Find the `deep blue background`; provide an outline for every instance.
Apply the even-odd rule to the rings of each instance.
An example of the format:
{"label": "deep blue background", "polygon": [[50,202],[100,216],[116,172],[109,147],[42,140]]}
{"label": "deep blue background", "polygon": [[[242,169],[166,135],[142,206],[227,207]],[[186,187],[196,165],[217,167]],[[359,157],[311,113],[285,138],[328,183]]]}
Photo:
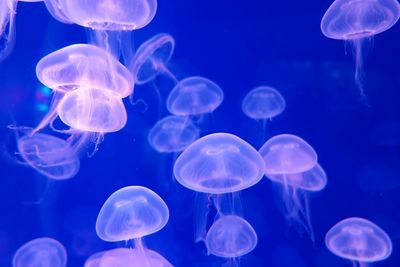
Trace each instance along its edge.
{"label": "deep blue background", "polygon": [[[161,31],[170,33],[176,39],[176,50],[169,67],[179,79],[192,75],[201,75],[216,81],[226,93],[224,103],[202,124],[202,135],[220,131],[237,134],[258,149],[263,142],[262,124],[247,118],[241,111],[241,101],[246,92],[259,85],[270,85],[280,90],[288,104],[284,113],[267,124],[266,138],[281,133],[291,133],[301,136],[315,148],[329,179],[327,189],[311,196],[311,214],[316,237],[315,247],[307,237],[301,237],[293,230],[288,231],[284,219],[277,206],[272,183],[265,178],[256,186],[242,192],[244,216],[254,227],[260,240],[255,250],[241,259],[242,266],[296,267],[311,266],[335,267],[350,266],[347,262],[332,255],[324,246],[323,239],[327,230],[338,221],[349,216],[361,216],[374,221],[387,231],[393,241],[394,249],[391,258],[375,266],[400,266],[400,33],[400,24],[376,37],[366,63],[365,91],[367,102],[360,101],[360,94],[353,80],[353,62],[350,54],[346,56],[343,43],[325,38],[319,28],[321,17],[332,1],[271,1],[267,0],[227,1],[204,0],[200,1],[171,0],[159,2],[158,14],[150,25],[134,33],[134,47]],[[15,161],[15,135],[5,127],[14,122],[22,125],[35,126],[45,114],[37,108],[40,103],[50,101],[50,97],[39,98],[41,86],[35,75],[35,64],[46,54],[70,44],[87,42],[85,30],[79,26],[62,24],[50,17],[43,3],[19,3],[16,20],[17,40],[14,51],[0,66],[0,266],[9,266],[14,252],[24,243],[34,238],[45,236],[56,238],[65,245],[69,258],[68,266],[82,266],[86,258],[95,252],[124,245],[103,242],[95,234],[94,227],[97,214],[102,204],[112,192],[126,185],[140,185],[147,186],[160,194],[170,207],[171,217],[166,227],[160,232],[144,239],[148,247],[159,252],[176,266],[220,266],[225,261],[207,254],[203,244],[194,244],[195,194],[174,182],[171,173],[173,156],[161,155],[151,149],[147,142],[147,132],[161,116],[167,115],[165,108],[157,102],[156,86],[165,100],[171,85],[166,78],[161,77],[152,85],[136,86],[134,99],[142,99],[149,105],[147,110],[140,104],[133,106],[125,99],[129,116],[128,123],[122,131],[108,135],[93,158],[83,158],[79,174],[71,180],[52,182]]]}

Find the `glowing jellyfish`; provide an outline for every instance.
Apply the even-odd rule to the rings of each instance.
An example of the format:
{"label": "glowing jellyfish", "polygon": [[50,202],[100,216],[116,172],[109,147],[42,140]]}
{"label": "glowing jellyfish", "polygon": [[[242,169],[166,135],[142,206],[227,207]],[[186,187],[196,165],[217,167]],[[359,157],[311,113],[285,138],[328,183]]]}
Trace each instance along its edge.
{"label": "glowing jellyfish", "polygon": [[150,131],[148,135],[148,141],[152,148],[159,152],[164,153],[170,153],[181,152],[188,146],[192,143],[199,138],[199,129],[192,124],[190,120],[184,117],[174,116],[169,116],[162,119],[156,123]]}
{"label": "glowing jellyfish", "polygon": [[28,134],[17,139],[19,153],[26,163],[34,169],[45,176],[52,179],[59,180],[68,179],[74,177],[77,173],[79,171],[80,163],[77,153],[78,148],[74,145],[73,145],[71,140],[66,141],[62,139],[46,134],[37,133],[33,135]]}
{"label": "glowing jellyfish", "polygon": [[347,41],[352,45],[354,55],[356,68],[355,77],[356,82],[360,89],[362,89],[362,79],[363,71],[364,53],[372,37],[391,28],[397,21],[400,15],[400,4],[395,0],[366,0],[362,1],[356,0],[336,0],[328,9],[324,15],[321,22],[321,30],[324,35],[329,38]]}
{"label": "glowing jellyfish", "polygon": [[18,249],[13,258],[13,267],[65,267],[67,263],[67,256],[66,251],[62,244],[55,239],[49,238],[44,237],[35,239],[28,242]]}
{"label": "glowing jellyfish", "polygon": [[61,101],[57,108],[57,112],[61,120],[67,125],[77,130],[90,132],[107,133],[119,131],[121,129],[125,126],[127,120],[127,116],[125,108],[121,100],[108,90],[103,90],[92,88],[84,88],[82,89],[73,91],[65,96]]}
{"label": "glowing jellyfish", "polygon": [[265,164],[265,176],[269,179],[276,185],[283,201],[283,212],[288,222],[295,225],[299,231],[305,230],[314,242],[314,238],[313,229],[311,224],[310,213],[308,205],[308,196],[309,192],[315,192],[323,190],[327,183],[327,177],[325,172],[321,166],[316,162],[317,158],[316,153],[312,147],[302,139],[293,135],[285,134],[273,137],[264,144],[260,150],[260,153],[264,160]]}
{"label": "glowing jellyfish", "polygon": [[363,218],[353,217],[342,220],[332,227],[327,233],[325,237],[325,243],[328,249],[334,254],[338,256],[355,262],[355,266],[365,267],[370,263],[383,260],[389,257],[392,252],[392,243],[389,237],[384,230],[372,222]]}
{"label": "glowing jellyfish", "polygon": [[208,232],[206,238],[206,245],[209,253],[219,257],[230,258],[235,258],[240,257],[249,253],[257,246],[257,236],[255,231],[251,225],[245,220],[238,216],[230,215],[221,217],[213,223]]}
{"label": "glowing jellyfish", "polygon": [[183,186],[195,191],[211,194],[219,194],[235,192],[252,186],[260,181],[264,174],[264,162],[260,155],[253,147],[243,140],[234,135],[226,133],[215,133],[203,137],[199,139],[186,148],[176,161],[174,167],[174,174],[177,181]]}
{"label": "glowing jellyfish", "polygon": [[139,186],[129,186],[118,190],[111,195],[106,201],[99,212],[96,223],[96,234],[103,240],[113,242],[134,239],[138,239],[156,232],[162,229],[168,221],[169,217],[169,211],[167,206],[163,200],[154,192],[147,188]]}
{"label": "glowing jellyfish", "polygon": [[9,55],[13,47],[15,38],[15,27],[14,18],[18,0],[2,0],[0,3],[0,61]]}
{"label": "glowing jellyfish", "polygon": [[219,107],[223,100],[224,94],[221,88],[217,84],[210,80],[199,76],[193,76],[182,80],[175,86],[168,96],[166,105],[169,112],[175,115],[181,116],[198,115],[202,115],[208,113],[212,113],[215,109]]}
{"label": "glowing jellyfish", "polygon": [[256,120],[264,120],[271,119],[276,116],[282,113],[286,107],[286,103],[282,95],[275,89],[271,87],[265,86],[260,86],[250,91],[245,97],[242,102],[242,111],[249,117]]}
{"label": "glowing jellyfish", "polygon": [[156,35],[142,44],[137,50],[135,55],[134,66],[134,74],[135,80],[137,84],[143,84],[155,79],[155,77],[161,73],[165,73],[175,81],[177,81],[176,77],[168,70],[166,66],[170,60],[174,51],[175,42],[172,36],[165,33],[161,33]]}
{"label": "glowing jellyfish", "polygon": [[44,0],[45,5],[49,12],[54,18],[63,23],[68,24],[73,24],[73,23],[67,16],[62,9],[60,3],[61,0]]}

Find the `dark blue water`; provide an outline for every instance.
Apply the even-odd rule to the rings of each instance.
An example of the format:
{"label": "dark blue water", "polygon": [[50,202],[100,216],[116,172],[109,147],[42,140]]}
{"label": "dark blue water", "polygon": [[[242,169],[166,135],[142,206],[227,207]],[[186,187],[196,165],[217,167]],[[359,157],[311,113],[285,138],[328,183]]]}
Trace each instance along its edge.
{"label": "dark blue water", "polygon": [[[220,85],[226,95],[223,104],[201,124],[201,135],[217,132],[228,132],[238,135],[258,149],[266,139],[280,133],[296,134],[308,141],[318,153],[319,161],[328,174],[328,185],[323,191],[311,195],[310,202],[311,217],[316,240],[314,245],[308,237],[288,227],[277,205],[279,200],[270,181],[266,179],[241,193],[244,217],[252,224],[258,235],[258,244],[254,251],[240,259],[241,266],[298,267],[306,266],[337,267],[352,264],[331,254],[324,245],[324,235],[336,222],[347,217],[358,216],[372,220],[389,234],[393,242],[393,256],[375,266],[400,266],[400,24],[375,37],[365,65],[365,98],[361,99],[359,90],[354,82],[354,67],[350,52],[346,57],[344,43],[325,38],[320,31],[320,19],[332,1],[265,1],[259,0],[237,1],[173,1],[160,1],[155,19],[146,27],[134,33],[134,47],[160,32],[170,33],[176,39],[176,50],[169,66],[179,79],[194,75],[208,77]],[[0,266],[11,266],[12,255],[24,243],[37,237],[48,236],[59,240],[66,248],[68,255],[68,266],[81,266],[90,255],[98,251],[124,246],[124,243],[107,243],[97,238],[94,227],[98,211],[109,195],[119,188],[130,185],[146,186],[157,192],[168,204],[171,214],[169,222],[162,231],[145,238],[146,246],[160,253],[176,266],[221,266],[226,260],[208,255],[203,243],[194,243],[195,193],[184,188],[173,179],[172,172],[173,156],[159,154],[148,145],[147,136],[149,130],[161,116],[168,115],[164,103],[172,85],[162,76],[152,84],[135,87],[134,99],[142,99],[148,108],[140,104],[132,106],[127,99],[123,99],[128,113],[128,123],[123,130],[106,136],[97,153],[92,158],[82,157],[80,171],[74,179],[53,182],[15,161],[15,134],[5,126],[13,123],[30,126],[36,125],[44,115],[51,96],[44,93],[35,73],[36,63],[44,56],[67,45],[86,42],[86,32],[81,26],[60,24],[49,15],[43,3],[20,3],[18,5],[16,20],[17,40],[13,53],[0,66]],[[262,124],[248,118],[241,112],[241,101],[248,91],[259,85],[269,85],[278,89],[286,99],[287,107],[284,113],[267,123],[264,135]],[[162,102],[158,102],[156,88],[160,91]]]}

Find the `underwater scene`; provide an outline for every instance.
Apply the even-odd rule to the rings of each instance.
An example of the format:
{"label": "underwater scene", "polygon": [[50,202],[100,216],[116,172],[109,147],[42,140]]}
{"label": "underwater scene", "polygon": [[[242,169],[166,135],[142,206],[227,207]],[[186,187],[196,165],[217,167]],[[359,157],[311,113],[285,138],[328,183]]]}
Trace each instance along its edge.
{"label": "underwater scene", "polygon": [[396,0],[244,1],[122,0],[0,0],[0,267],[347,267],[400,267],[400,48],[400,3]]}

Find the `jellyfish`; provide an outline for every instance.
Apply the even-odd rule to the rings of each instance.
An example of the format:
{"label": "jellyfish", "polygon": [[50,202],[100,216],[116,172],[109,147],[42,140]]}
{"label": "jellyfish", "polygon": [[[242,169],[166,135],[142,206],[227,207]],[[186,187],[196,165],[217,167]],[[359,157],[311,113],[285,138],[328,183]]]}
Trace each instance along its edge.
{"label": "jellyfish", "polygon": [[126,248],[117,248],[106,251],[94,254],[86,261],[84,267],[174,267],[171,263],[161,255],[155,251],[145,248],[143,250]]}
{"label": "jellyfish", "polygon": [[18,0],[2,0],[0,3],[0,62],[9,55],[14,45],[15,39],[15,26],[14,17],[16,13],[17,4]]}
{"label": "jellyfish", "polygon": [[231,265],[236,266],[235,261],[236,259],[249,253],[257,246],[257,235],[251,224],[241,217],[233,215],[229,215],[227,216],[223,216],[216,220],[208,230],[205,243],[209,254],[212,254],[218,257],[228,258],[231,262]]}
{"label": "jellyfish", "polygon": [[47,9],[52,16],[57,20],[63,23],[68,24],[73,24],[73,23],[64,12],[61,7],[60,2],[62,0],[43,0],[45,4]]}
{"label": "jellyfish", "polygon": [[305,141],[299,137],[288,134],[283,134],[272,137],[264,144],[259,151],[265,163],[265,176],[277,186],[277,190],[281,195],[280,197],[283,201],[283,212],[289,224],[294,225],[299,232],[305,230],[314,243],[314,235],[310,217],[308,194],[311,192],[318,192],[325,188],[327,183],[327,176],[324,170],[317,161],[317,155],[313,148]]}
{"label": "jellyfish", "polygon": [[28,242],[18,249],[13,258],[13,267],[65,267],[67,263],[67,254],[65,249],[61,243],[54,239],[45,237],[32,240]]}
{"label": "jellyfish", "polygon": [[166,105],[169,112],[178,116],[196,116],[211,113],[220,106],[224,98],[224,94],[221,88],[216,83],[206,78],[197,76],[193,76],[181,80],[173,89],[168,96]]}
{"label": "jellyfish", "polygon": [[[240,138],[234,135],[226,133],[215,133],[203,137],[197,140],[187,147],[178,158],[174,165],[174,175],[178,183],[187,188],[196,192],[208,194],[199,200],[209,201],[206,207],[214,206],[218,215],[225,214],[237,214],[240,207],[240,198],[239,191],[243,190],[254,185],[260,181],[264,174],[264,163],[262,158],[258,152],[249,144]],[[207,215],[210,211],[206,208],[196,221],[196,241],[200,241],[204,239],[205,229],[207,222]]]}
{"label": "jellyfish", "polygon": [[372,222],[366,219],[357,217],[351,217],[343,220],[334,225],[327,233],[325,237],[325,243],[327,248],[334,254],[342,258],[352,261],[354,267],[365,267],[370,266],[371,263],[387,259],[392,254],[392,243],[390,238],[384,230]]}
{"label": "jellyfish", "polygon": [[252,119],[257,120],[261,120],[263,123],[263,140],[265,135],[266,122],[268,119],[271,120],[275,117],[282,113],[285,109],[286,103],[282,95],[275,89],[271,87],[267,86],[259,86],[248,92],[242,102],[242,110],[245,115]]}
{"label": "jellyfish", "polygon": [[199,131],[197,127],[191,123],[191,121],[184,117],[174,116],[167,116],[159,121],[153,126],[148,135],[148,141],[151,147],[157,151],[161,153],[175,153],[183,151],[189,145],[199,138]]}
{"label": "jellyfish", "polygon": [[352,48],[352,52],[355,60],[355,82],[363,95],[363,67],[365,59],[365,54],[374,35],[381,33],[391,28],[397,21],[400,15],[400,4],[395,0],[367,0],[363,1],[355,0],[335,0],[325,13],[321,21],[321,31],[326,37],[339,40],[343,40],[350,44]]}

